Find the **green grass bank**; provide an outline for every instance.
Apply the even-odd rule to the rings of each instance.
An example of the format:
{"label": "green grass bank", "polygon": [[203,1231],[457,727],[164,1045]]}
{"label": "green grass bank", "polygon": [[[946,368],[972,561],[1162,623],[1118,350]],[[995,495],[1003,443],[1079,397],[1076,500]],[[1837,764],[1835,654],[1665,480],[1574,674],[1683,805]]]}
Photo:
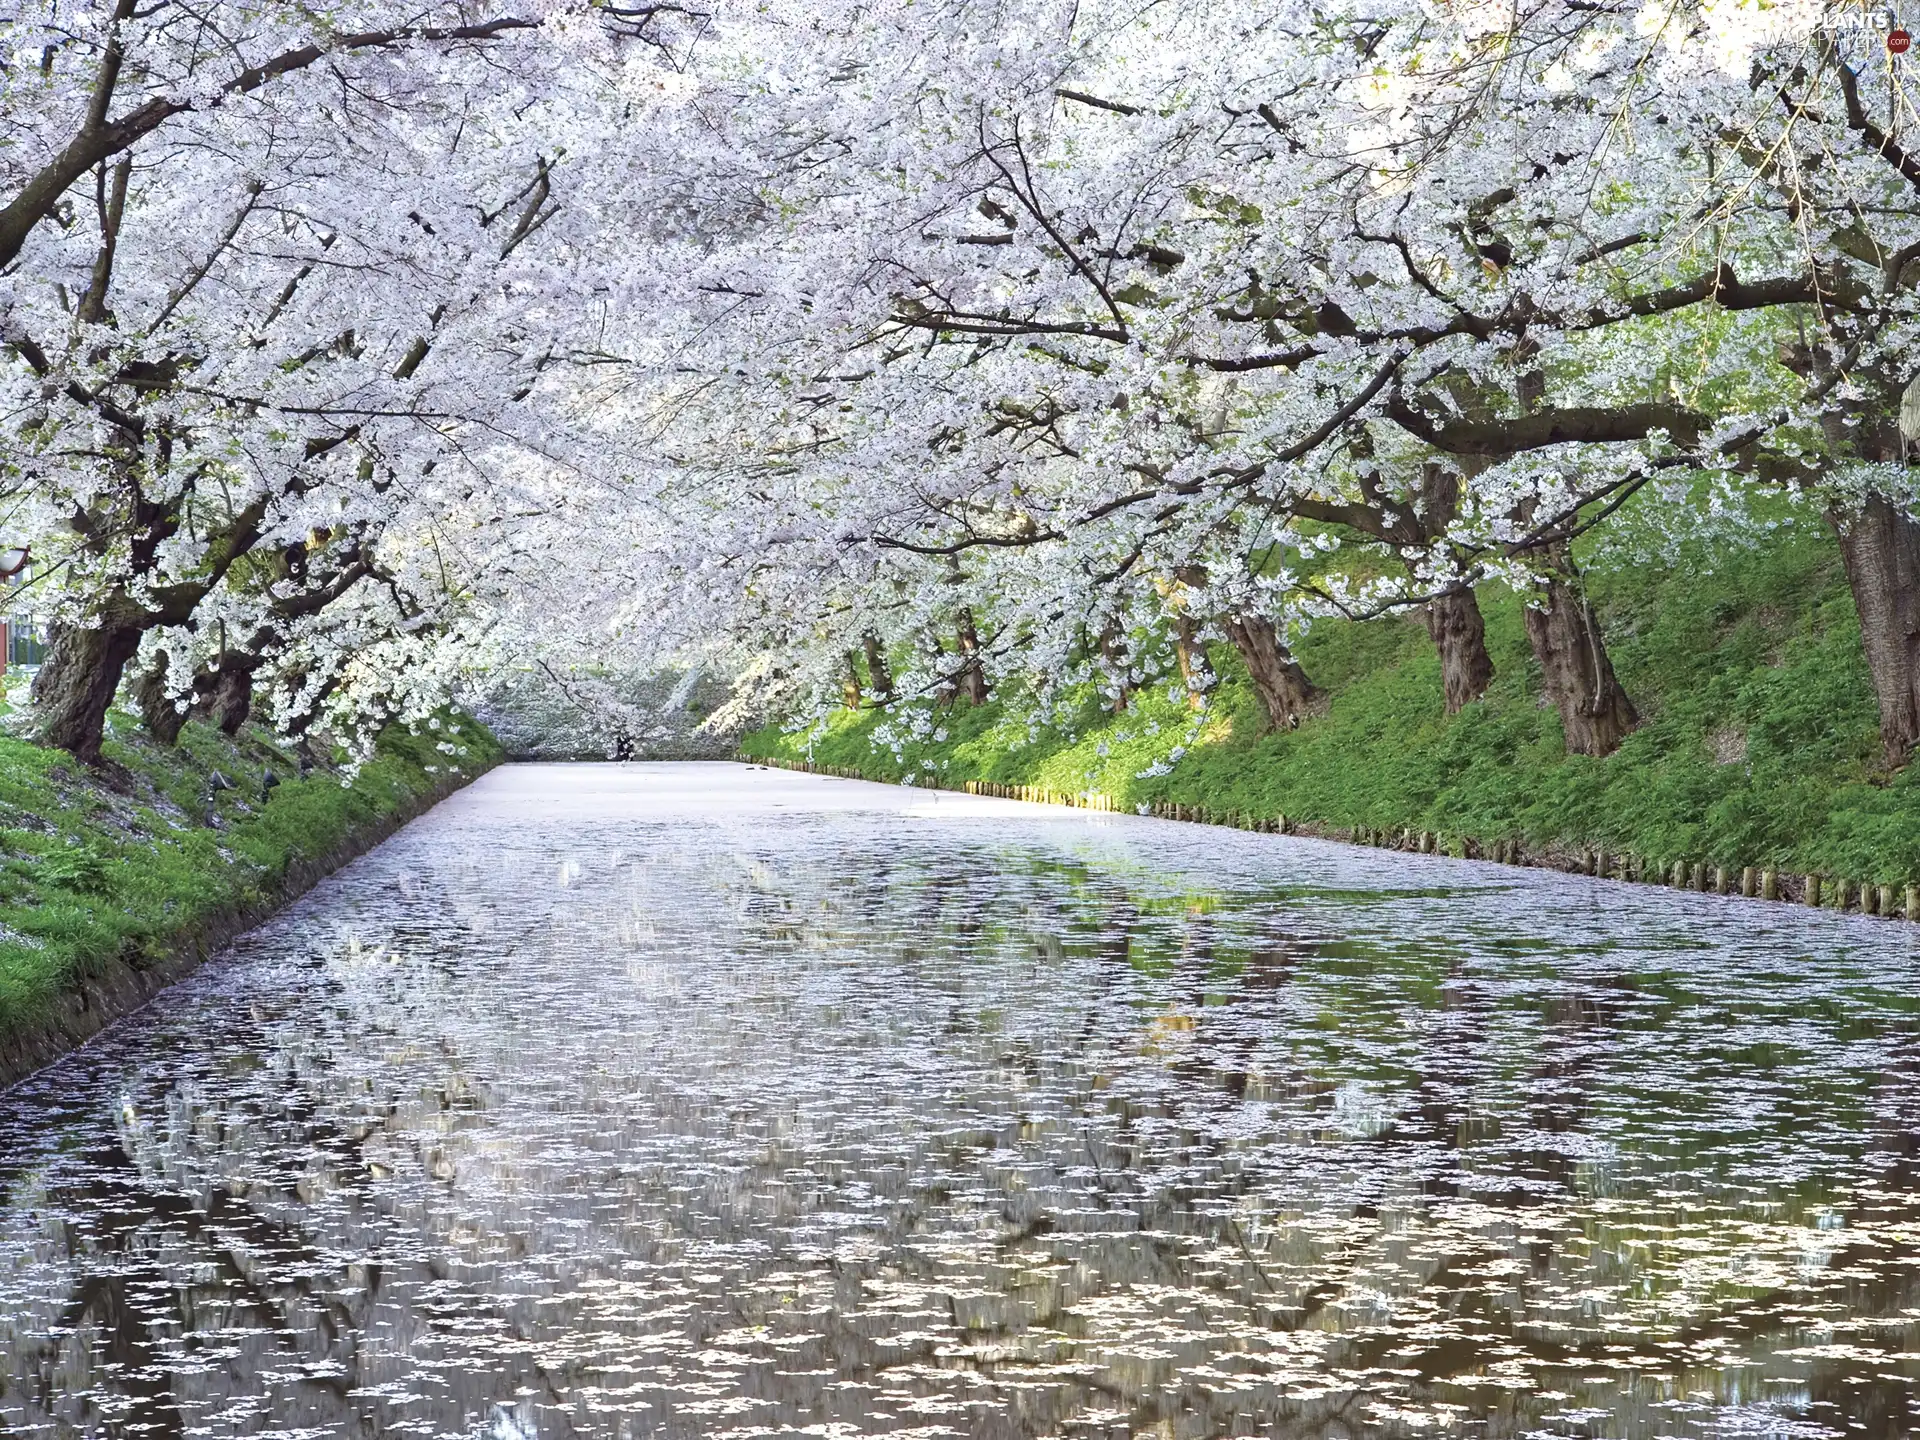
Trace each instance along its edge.
{"label": "green grass bank", "polygon": [[1289,732],[1260,735],[1258,705],[1229,646],[1211,652],[1222,683],[1200,715],[1167,683],[1111,715],[1091,692],[1056,697],[1050,709],[1008,687],[982,707],[839,711],[804,727],[769,726],[744,739],[749,757],[849,768],[869,777],[957,787],[970,780],[1112,795],[1126,809],[1172,804],[1265,819],[1282,816],[1323,833],[1390,830],[1432,831],[1451,850],[1512,842],[1541,857],[1603,848],[1669,875],[1674,863],[1763,867],[1902,886],[1920,877],[1920,767],[1880,774],[1875,704],[1837,547],[1817,515],[1783,504],[1737,533],[1670,542],[1628,528],[1585,557],[1587,582],[1617,669],[1644,719],[1620,750],[1601,760],[1566,754],[1557,713],[1544,701],[1516,594],[1494,585],[1479,591],[1497,674],[1488,697],[1454,716],[1444,714],[1438,661],[1417,618],[1317,622],[1294,652],[1331,698],[1330,712]]}
{"label": "green grass bank", "polygon": [[255,730],[231,740],[210,726],[190,722],[175,748],[154,743],[130,718],[116,717],[105,753],[124,773],[110,782],[62,752],[0,737],[0,1086],[20,1078],[186,972],[223,943],[499,760],[499,746],[479,722],[449,714],[418,735],[392,728],[357,774],[322,765],[302,779],[298,759]]}

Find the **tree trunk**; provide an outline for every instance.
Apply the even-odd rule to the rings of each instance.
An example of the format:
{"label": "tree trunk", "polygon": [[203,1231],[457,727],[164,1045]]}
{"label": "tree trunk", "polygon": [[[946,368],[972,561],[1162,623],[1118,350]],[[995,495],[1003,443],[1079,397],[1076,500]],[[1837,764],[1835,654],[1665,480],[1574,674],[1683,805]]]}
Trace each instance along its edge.
{"label": "tree trunk", "polygon": [[161,650],[152,666],[136,677],[129,687],[131,697],[139,708],[146,728],[161,743],[170,746],[175,744],[188,715],[175,698],[168,693],[166,684],[171,662],[168,652]]}
{"label": "tree trunk", "polygon": [[1277,628],[1266,616],[1251,614],[1227,617],[1226,626],[1231,641],[1242,658],[1267,716],[1266,730],[1295,728],[1323,696],[1280,640]]}
{"label": "tree trunk", "polygon": [[[311,728],[322,718],[324,704],[328,697],[336,691],[341,681],[341,674],[336,669],[325,681],[312,697],[306,709],[289,717],[283,727],[284,733],[293,739],[305,741]],[[281,677],[282,692],[287,698],[280,709],[284,715],[305,683],[307,676],[302,674]]]}
{"label": "tree trunk", "polygon": [[1205,697],[1218,683],[1207,661],[1204,646],[1198,638],[1198,628],[1184,612],[1176,612],[1172,618],[1176,656],[1186,690],[1189,708],[1199,710],[1205,707]]}
{"label": "tree trunk", "polygon": [[958,692],[972,705],[983,705],[988,698],[989,688],[980,657],[980,643],[971,608],[962,608],[958,619],[957,638],[959,651],[964,663],[957,678]]}
{"label": "tree trunk", "polygon": [[1485,626],[1472,588],[1464,587],[1438,596],[1424,608],[1426,625],[1441,659],[1446,712],[1454,714],[1484,695],[1493,678],[1493,666],[1485,644]]}
{"label": "tree trunk", "polygon": [[1883,761],[1890,770],[1906,765],[1920,739],[1920,524],[1882,496],[1872,496],[1859,514],[1829,513],[1828,519],[1838,535],[1843,561],[1860,620],[1863,644],[1879,707]]}
{"label": "tree trunk", "polygon": [[57,622],[50,626],[47,657],[34,681],[31,694],[36,714],[36,738],[40,743],[67,750],[88,765],[100,765],[105,720],[125,669],[138,650],[143,630],[137,623],[103,621],[94,627],[78,626]]}
{"label": "tree trunk", "polygon": [[212,678],[214,682],[209,704],[220,729],[229,737],[235,737],[250,717],[253,698],[253,677],[259,662],[250,657],[230,653],[221,668]]}
{"label": "tree trunk", "polygon": [[880,639],[874,632],[868,631],[863,638],[863,646],[870,686],[877,699],[883,702],[891,699],[893,691],[891,676]]}
{"label": "tree trunk", "polygon": [[858,657],[855,652],[849,651],[847,655],[847,677],[843,682],[843,701],[845,708],[851,711],[859,710],[862,703],[862,684]]}
{"label": "tree trunk", "polygon": [[1615,676],[1596,619],[1582,597],[1560,577],[1552,577],[1535,597],[1540,603],[1525,609],[1525,625],[1534,655],[1542,667],[1545,690],[1561,715],[1568,752],[1597,757],[1611,754],[1638,723],[1637,711]]}

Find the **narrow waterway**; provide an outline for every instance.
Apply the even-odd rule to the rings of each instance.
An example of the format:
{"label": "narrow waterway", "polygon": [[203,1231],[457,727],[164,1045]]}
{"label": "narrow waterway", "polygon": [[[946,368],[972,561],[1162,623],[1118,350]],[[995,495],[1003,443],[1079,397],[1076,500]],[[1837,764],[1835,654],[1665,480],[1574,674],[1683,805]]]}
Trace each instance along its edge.
{"label": "narrow waterway", "polygon": [[1747,1436],[1906,1435],[1920,1407],[1920,944],[1909,926],[1476,864],[719,765],[507,766],[453,799],[89,1048],[0,1098],[0,1433],[24,1436]]}

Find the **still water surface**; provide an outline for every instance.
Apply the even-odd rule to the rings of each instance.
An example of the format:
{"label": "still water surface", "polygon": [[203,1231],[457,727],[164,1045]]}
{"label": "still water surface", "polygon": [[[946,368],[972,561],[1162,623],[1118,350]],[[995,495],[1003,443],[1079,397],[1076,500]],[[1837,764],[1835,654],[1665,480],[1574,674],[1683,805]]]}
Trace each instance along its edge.
{"label": "still water surface", "polygon": [[90,1048],[0,1099],[0,1434],[118,1436],[1894,1436],[1920,1423],[1920,948],[1906,926],[1472,864],[717,765],[506,767],[444,805]]}

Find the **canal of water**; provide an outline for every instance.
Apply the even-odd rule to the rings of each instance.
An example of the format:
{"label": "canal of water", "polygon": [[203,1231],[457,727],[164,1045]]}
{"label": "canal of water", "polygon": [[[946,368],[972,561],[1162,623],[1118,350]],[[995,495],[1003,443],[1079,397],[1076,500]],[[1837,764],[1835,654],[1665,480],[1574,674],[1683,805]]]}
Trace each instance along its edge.
{"label": "canal of water", "polygon": [[86,1049],[0,1098],[0,1433],[22,1436],[1486,1436],[1900,1436],[1920,1418],[1920,930],[1905,925],[1478,864],[720,765],[506,766],[445,804]]}

